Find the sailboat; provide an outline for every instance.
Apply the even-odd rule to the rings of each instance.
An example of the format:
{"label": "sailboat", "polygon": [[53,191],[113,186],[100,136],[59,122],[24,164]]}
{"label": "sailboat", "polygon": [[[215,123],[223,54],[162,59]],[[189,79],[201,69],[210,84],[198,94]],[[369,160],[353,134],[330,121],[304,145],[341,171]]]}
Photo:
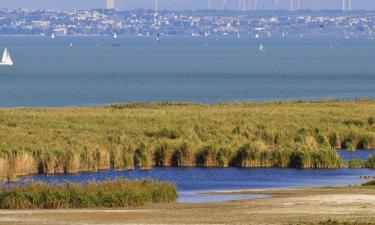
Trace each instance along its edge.
{"label": "sailboat", "polygon": [[51,35],[51,39],[54,39],[55,38],[55,34],[53,32]]}
{"label": "sailboat", "polygon": [[116,39],[118,38],[117,33],[114,33],[113,38]]}
{"label": "sailboat", "polygon": [[264,47],[263,44],[260,44],[259,47],[259,51],[263,52],[264,51]]}
{"label": "sailboat", "polygon": [[9,52],[7,48],[6,47],[3,54],[2,61],[1,60],[0,65],[9,66],[15,65],[14,64],[12,60]]}
{"label": "sailboat", "polygon": [[156,38],[157,42],[161,42],[161,40],[160,33],[157,33]]}

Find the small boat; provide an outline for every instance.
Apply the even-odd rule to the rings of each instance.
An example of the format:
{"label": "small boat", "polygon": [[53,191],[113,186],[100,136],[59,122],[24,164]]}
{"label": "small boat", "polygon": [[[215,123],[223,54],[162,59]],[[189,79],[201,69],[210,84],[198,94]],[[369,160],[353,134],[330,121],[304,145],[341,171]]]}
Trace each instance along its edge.
{"label": "small boat", "polygon": [[156,38],[157,42],[160,42],[161,40],[160,33],[157,33]]}
{"label": "small boat", "polygon": [[114,39],[117,39],[118,38],[117,33],[114,33],[113,36]]}
{"label": "small boat", "polygon": [[265,50],[263,44],[260,44],[259,47],[259,51],[264,52]]}
{"label": "small boat", "polygon": [[255,38],[259,39],[257,38],[259,38],[259,34],[257,33],[256,32]]}
{"label": "small boat", "polygon": [[53,32],[51,35],[51,39],[54,39],[55,38],[55,34]]}
{"label": "small boat", "polygon": [[2,59],[0,63],[0,65],[7,66],[13,66],[14,64],[11,57],[9,52],[7,48],[5,48]]}
{"label": "small boat", "polygon": [[241,37],[239,31],[237,34],[238,39],[242,38]]}

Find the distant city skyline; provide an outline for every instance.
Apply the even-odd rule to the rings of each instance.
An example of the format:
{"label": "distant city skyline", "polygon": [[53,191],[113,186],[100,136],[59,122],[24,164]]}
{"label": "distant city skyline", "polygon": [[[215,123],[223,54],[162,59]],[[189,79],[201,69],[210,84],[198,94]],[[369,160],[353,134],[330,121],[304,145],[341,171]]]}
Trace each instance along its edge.
{"label": "distant city skyline", "polygon": [[[323,9],[343,9],[343,0],[158,0],[158,9],[181,10],[189,10],[208,9],[209,7],[212,9],[221,9],[225,8],[231,10],[235,10],[240,8],[251,9],[289,9],[293,8],[308,9],[316,10]],[[0,8],[17,8],[40,9],[73,10],[78,9],[106,8],[113,0],[108,1],[106,0],[44,0],[0,0]],[[121,9],[134,9],[138,8],[151,9],[155,8],[155,0],[116,0],[116,8]],[[361,10],[359,9],[375,10],[375,0],[345,0],[345,9]]]}

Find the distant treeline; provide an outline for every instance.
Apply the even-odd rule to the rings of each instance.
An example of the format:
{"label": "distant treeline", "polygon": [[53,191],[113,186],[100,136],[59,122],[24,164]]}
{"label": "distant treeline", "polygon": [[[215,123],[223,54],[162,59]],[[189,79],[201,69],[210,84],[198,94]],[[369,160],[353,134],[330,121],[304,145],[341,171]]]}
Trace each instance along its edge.
{"label": "distant treeline", "polygon": [[177,191],[175,186],[165,183],[143,180],[145,181],[136,181],[119,180],[115,181],[110,181],[99,183],[77,184],[73,183],[57,184],[34,183],[26,185],[0,187],[0,209],[48,209],[71,208],[122,208],[142,206],[148,203],[164,203],[175,202],[177,199]]}
{"label": "distant treeline", "polygon": [[346,149],[352,151],[358,149],[375,149],[375,100],[340,101],[329,100],[315,102],[296,102],[250,103],[203,105],[199,104],[121,104],[95,108],[25,109],[0,109],[0,175],[3,179],[14,180],[17,176],[36,173],[52,174],[57,173],[72,173],[88,171],[95,171],[112,168],[120,170],[132,169],[136,167],[147,169],[153,166],[168,166],[189,167],[193,166],[212,167],[282,167],[305,168],[375,167],[375,159],[371,158],[366,162],[342,162],[335,149]]}

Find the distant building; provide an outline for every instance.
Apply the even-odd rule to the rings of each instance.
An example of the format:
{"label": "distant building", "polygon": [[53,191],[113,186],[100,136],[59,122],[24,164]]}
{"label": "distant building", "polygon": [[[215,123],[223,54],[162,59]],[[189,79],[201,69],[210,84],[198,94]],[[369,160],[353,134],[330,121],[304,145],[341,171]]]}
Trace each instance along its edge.
{"label": "distant building", "polygon": [[114,9],[115,7],[115,0],[107,0],[106,8],[109,9]]}
{"label": "distant building", "polygon": [[64,27],[62,28],[58,28],[53,30],[53,34],[57,36],[66,36],[68,32],[68,29]]}

